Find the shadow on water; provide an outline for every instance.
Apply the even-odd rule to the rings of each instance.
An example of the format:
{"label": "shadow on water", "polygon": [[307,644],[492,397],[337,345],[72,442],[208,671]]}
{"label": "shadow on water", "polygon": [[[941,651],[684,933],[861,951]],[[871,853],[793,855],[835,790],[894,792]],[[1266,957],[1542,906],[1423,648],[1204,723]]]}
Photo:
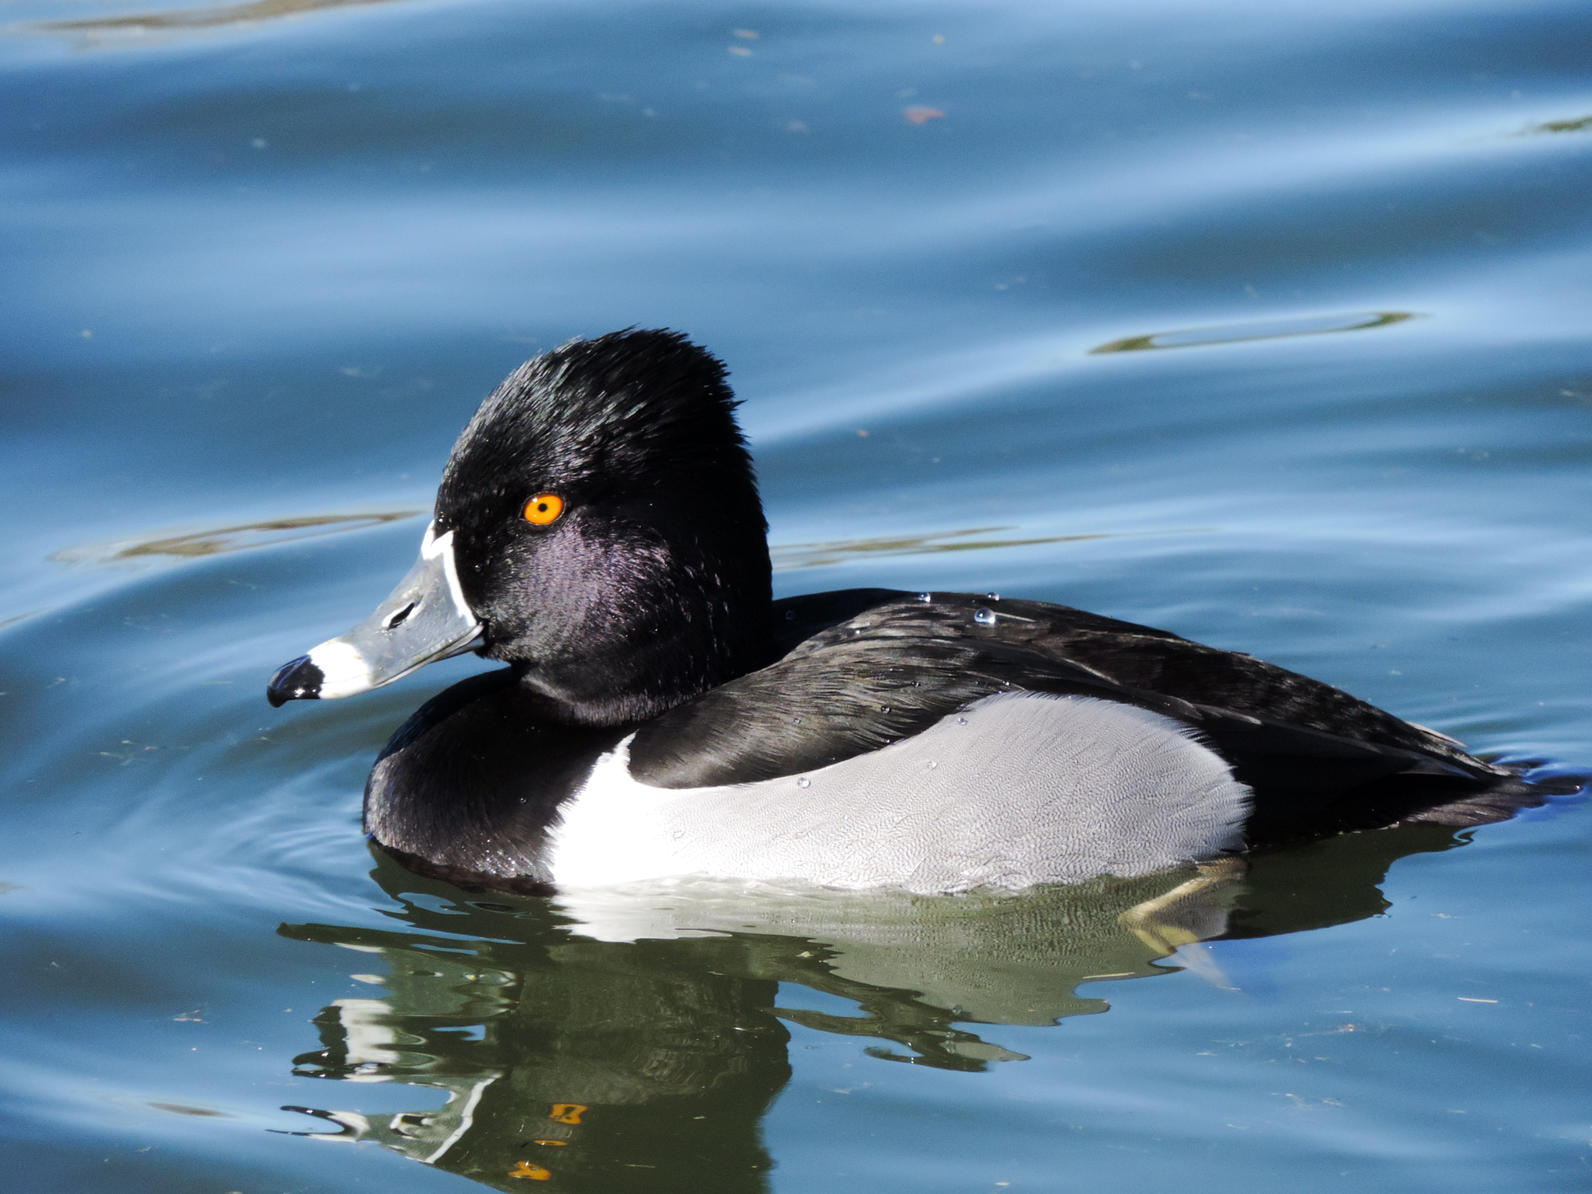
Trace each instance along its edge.
{"label": "shadow on water", "polygon": [[1231,344],[1282,338],[1374,329],[1390,326],[1416,318],[1415,312],[1370,312],[1308,317],[1282,318],[1145,334],[1117,339],[1090,349],[1090,355]]}
{"label": "shadow on water", "polygon": [[155,31],[196,29],[254,22],[299,15],[320,10],[394,2],[394,0],[247,0],[242,3],[205,6],[188,9],[157,10],[133,14],[109,15],[37,23],[33,28],[45,32],[90,32],[113,31],[139,33]]}
{"label": "shadow on water", "polygon": [[830,566],[858,557],[912,557],[938,553],[1031,547],[1067,543],[1205,534],[1209,528],[1193,527],[1158,527],[1152,532],[1093,532],[1062,535],[1023,537],[1010,533],[1015,529],[1006,525],[952,529],[915,536],[872,537],[855,539],[771,544],[770,551],[774,571],[783,571]]}
{"label": "shadow on water", "polygon": [[155,557],[196,557],[225,554],[350,531],[359,531],[411,518],[423,511],[410,509],[364,513],[297,516],[229,525],[188,532],[64,548],[49,556],[52,561],[68,565],[88,564],[99,565],[121,563]]}
{"label": "shadow on water", "polygon": [[880,537],[771,545],[771,556],[775,570],[790,570],[826,566],[842,562],[853,556],[917,556],[922,554],[1034,546],[1070,542],[1079,542],[1109,537],[1101,534],[1081,534],[1035,537],[1020,537],[1011,533],[1015,529],[1006,525],[955,529],[926,535]]}
{"label": "shadow on water", "polygon": [[1579,118],[1549,121],[1532,125],[1525,130],[1526,134],[1549,133],[1575,133],[1592,131],[1592,115]]}
{"label": "shadow on water", "polygon": [[[554,1177],[566,1188],[624,1191],[687,1175],[694,1189],[758,1192],[773,1161],[762,1143],[761,1120],[791,1076],[789,1027],[867,1039],[869,1057],[973,1074],[1025,1056],[1001,1044],[1000,1025],[1047,1025],[1110,1008],[1084,984],[1191,971],[1227,988],[1218,960],[1201,942],[1303,931],[1368,918],[1387,908],[1379,886],[1394,860],[1459,844],[1452,832],[1427,827],[1345,836],[1254,858],[1223,876],[1185,871],[1006,895],[943,897],[682,885],[586,897],[479,896],[406,871],[378,851],[374,878],[392,900],[392,929],[316,924],[283,924],[284,937],[351,950],[351,976],[372,989],[368,997],[335,999],[315,1017],[320,1043],[293,1059],[294,1074],[348,1083],[327,1090],[324,1107],[288,1107],[325,1123],[299,1134],[374,1142],[401,1154],[503,1190]],[[361,1110],[378,1102],[369,1084],[399,1084],[434,1091],[403,1112]]]}

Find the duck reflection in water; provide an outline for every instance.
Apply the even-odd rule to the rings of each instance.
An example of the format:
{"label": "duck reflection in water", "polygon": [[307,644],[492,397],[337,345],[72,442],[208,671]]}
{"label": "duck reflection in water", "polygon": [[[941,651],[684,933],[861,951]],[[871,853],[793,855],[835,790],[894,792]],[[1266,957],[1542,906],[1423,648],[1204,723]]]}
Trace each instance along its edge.
{"label": "duck reflection in water", "polygon": [[1346,836],[1252,857],[1247,872],[1186,870],[1003,895],[915,896],[897,892],[777,891],[690,884],[590,899],[474,895],[405,870],[377,849],[375,877],[391,898],[402,930],[306,923],[281,927],[284,936],[354,950],[353,973],[373,994],[334,1000],[315,1019],[321,1043],[294,1059],[294,1074],[355,1084],[399,1084],[436,1090],[419,1109],[395,1112],[366,1085],[348,1085],[323,1105],[287,1108],[324,1122],[299,1134],[368,1141],[495,1188],[523,1191],[527,1179],[594,1191],[650,1190],[685,1180],[697,1191],[761,1191],[772,1162],[762,1142],[761,1121],[791,1077],[791,1028],[862,1038],[863,1065],[894,1061],[976,1074],[1024,1055],[1002,1042],[999,1026],[1047,1026],[1110,1006],[1089,984],[1191,971],[1250,1000],[1255,980],[1224,975],[1221,951],[1198,943],[1299,931],[1371,917],[1387,907],[1378,886],[1396,858],[1456,845],[1452,830],[1416,825],[1391,832]]}

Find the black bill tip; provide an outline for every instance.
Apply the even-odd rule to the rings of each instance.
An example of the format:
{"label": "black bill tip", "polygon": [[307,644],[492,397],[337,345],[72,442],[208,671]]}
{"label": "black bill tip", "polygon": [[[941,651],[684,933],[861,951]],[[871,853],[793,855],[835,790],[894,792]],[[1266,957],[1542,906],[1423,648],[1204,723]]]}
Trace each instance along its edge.
{"label": "black bill tip", "polygon": [[289,700],[300,699],[316,699],[320,697],[324,674],[308,655],[303,655],[289,662],[278,669],[269,682],[267,688],[267,697],[272,707],[279,707]]}

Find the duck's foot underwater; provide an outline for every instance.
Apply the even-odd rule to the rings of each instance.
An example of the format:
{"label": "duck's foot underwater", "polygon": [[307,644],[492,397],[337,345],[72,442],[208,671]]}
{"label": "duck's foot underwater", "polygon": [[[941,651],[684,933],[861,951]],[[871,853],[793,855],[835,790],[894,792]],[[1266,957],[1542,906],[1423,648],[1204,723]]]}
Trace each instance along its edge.
{"label": "duck's foot underwater", "polygon": [[1171,954],[1180,948],[1219,936],[1225,931],[1228,908],[1225,901],[1211,898],[1220,889],[1243,878],[1248,873],[1248,863],[1239,856],[1227,856],[1197,865],[1195,875],[1164,894],[1142,902],[1122,913],[1118,921],[1158,954]]}

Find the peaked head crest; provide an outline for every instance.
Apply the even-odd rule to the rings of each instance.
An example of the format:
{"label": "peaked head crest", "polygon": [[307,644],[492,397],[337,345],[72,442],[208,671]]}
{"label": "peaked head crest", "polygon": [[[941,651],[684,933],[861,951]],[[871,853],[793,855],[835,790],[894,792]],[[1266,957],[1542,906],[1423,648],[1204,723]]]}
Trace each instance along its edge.
{"label": "peaked head crest", "polygon": [[522,364],[485,400],[464,429],[452,452],[438,494],[439,515],[481,485],[615,488],[619,486],[651,488],[675,485],[707,472],[729,471],[750,474],[750,459],[734,415],[736,405],[722,362],[675,331],[627,329],[588,340],[574,340]]}

